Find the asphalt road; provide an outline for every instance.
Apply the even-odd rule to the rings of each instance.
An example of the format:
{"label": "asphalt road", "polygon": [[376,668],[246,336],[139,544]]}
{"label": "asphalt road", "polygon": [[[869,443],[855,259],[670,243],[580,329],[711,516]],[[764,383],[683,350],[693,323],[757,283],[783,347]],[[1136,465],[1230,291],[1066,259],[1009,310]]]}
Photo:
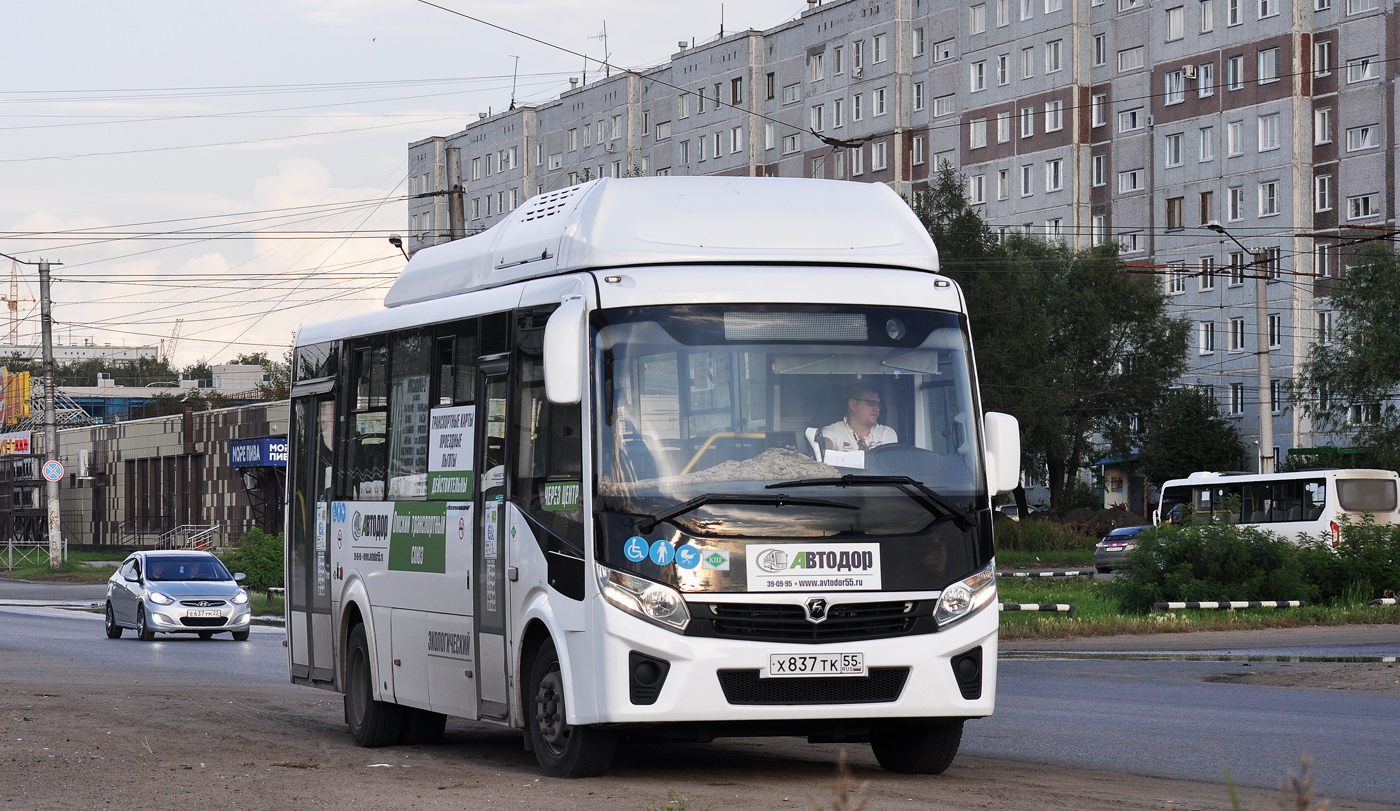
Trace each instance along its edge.
{"label": "asphalt road", "polygon": [[[1207,682],[1246,668],[1288,668],[1290,664],[1124,659],[1011,658],[1001,661],[996,715],[967,724],[961,754],[1111,772],[1223,782],[1226,766],[1237,784],[1270,788],[1309,751],[1317,768],[1317,787],[1325,796],[1400,803],[1400,770],[1395,769],[1394,745],[1400,698],[1390,695]],[[208,642],[192,637],[159,637],[155,643],[104,639],[99,614],[30,606],[0,605],[0,651],[26,651],[73,662],[75,668],[167,681],[176,676],[199,685],[287,685],[281,628],[255,627],[248,643],[234,643],[225,635]],[[1290,637],[1276,634],[1255,655],[1286,649],[1293,655],[1397,655],[1400,639],[1362,645],[1333,644],[1316,637],[1313,644],[1283,644]],[[0,580],[0,600],[37,599],[37,591],[20,596]],[[767,753],[781,757],[789,745],[774,741],[764,743]],[[712,746],[752,748],[754,742],[720,742]],[[0,656],[0,679],[5,678],[4,656]]]}

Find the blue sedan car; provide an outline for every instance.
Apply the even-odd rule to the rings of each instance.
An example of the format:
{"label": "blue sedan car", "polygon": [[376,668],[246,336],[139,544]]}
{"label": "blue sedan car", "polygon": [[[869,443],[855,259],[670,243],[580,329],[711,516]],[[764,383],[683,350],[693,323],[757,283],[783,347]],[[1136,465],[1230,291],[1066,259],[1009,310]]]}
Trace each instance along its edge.
{"label": "blue sedan car", "polygon": [[251,622],[248,594],[238,583],[244,579],[244,574],[231,574],[219,559],[210,553],[199,551],[142,551],[129,555],[109,580],[105,612],[105,628],[108,639],[120,638],[126,628],[134,629],[139,640],[151,641],[157,633],[193,633],[206,640],[221,632],[229,632],[235,641],[247,641]]}

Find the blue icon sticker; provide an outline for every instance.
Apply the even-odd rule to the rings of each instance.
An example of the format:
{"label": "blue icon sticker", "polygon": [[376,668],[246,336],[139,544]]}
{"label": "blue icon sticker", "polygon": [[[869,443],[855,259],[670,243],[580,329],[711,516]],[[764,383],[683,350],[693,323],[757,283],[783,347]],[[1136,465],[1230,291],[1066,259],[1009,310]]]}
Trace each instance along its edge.
{"label": "blue icon sticker", "polygon": [[629,561],[636,562],[640,562],[646,559],[648,554],[648,542],[643,538],[639,536],[635,536],[628,539],[624,546],[624,554]]}
{"label": "blue icon sticker", "polygon": [[669,542],[663,539],[655,541],[651,546],[650,551],[650,557],[653,563],[659,566],[664,566],[670,564],[675,557],[675,551]]}
{"label": "blue icon sticker", "polygon": [[689,545],[685,545],[678,548],[675,552],[676,564],[680,567],[686,569],[695,569],[700,563],[700,552],[693,546]]}

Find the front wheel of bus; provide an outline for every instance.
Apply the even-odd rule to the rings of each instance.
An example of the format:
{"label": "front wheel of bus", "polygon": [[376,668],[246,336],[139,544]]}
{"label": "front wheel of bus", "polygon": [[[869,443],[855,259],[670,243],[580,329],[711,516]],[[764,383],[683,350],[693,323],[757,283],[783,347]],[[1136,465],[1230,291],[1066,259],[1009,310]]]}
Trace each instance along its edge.
{"label": "front wheel of bus", "polygon": [[546,774],[553,777],[572,778],[601,776],[612,762],[616,746],[616,733],[588,726],[572,726],[567,723],[564,687],[557,651],[552,641],[545,641],[535,658],[525,702],[527,727],[539,765]]}
{"label": "front wheel of bus", "polygon": [[875,733],[871,740],[872,750],[877,760],[886,771],[909,774],[941,774],[950,766],[958,751],[964,722],[961,718],[944,722],[886,728]]}
{"label": "front wheel of bus", "polygon": [[344,703],[346,719],[353,742],[358,746],[372,748],[396,744],[401,737],[403,725],[403,709],[394,703],[374,700],[369,647],[363,625],[355,625],[350,632],[347,646]]}

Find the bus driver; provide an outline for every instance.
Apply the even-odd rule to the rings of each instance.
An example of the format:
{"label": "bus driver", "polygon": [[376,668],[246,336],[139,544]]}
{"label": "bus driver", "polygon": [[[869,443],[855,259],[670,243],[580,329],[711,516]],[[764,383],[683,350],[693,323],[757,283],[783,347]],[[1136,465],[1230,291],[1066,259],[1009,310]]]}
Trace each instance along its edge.
{"label": "bus driver", "polygon": [[881,395],[868,386],[858,384],[851,392],[847,405],[847,416],[842,420],[822,428],[823,441],[827,449],[839,451],[867,451],[880,446],[898,442],[896,432],[888,426],[879,424],[882,406]]}

